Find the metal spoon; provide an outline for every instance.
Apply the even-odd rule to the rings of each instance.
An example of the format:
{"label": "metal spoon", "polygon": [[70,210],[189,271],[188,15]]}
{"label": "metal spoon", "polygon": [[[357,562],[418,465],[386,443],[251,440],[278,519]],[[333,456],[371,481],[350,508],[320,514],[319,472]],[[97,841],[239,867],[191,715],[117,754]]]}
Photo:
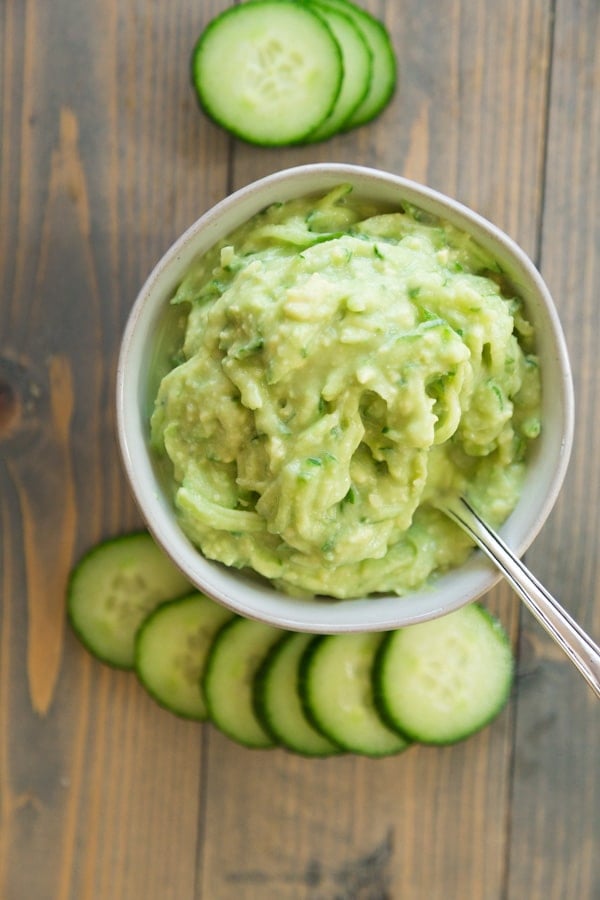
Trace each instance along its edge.
{"label": "metal spoon", "polygon": [[513,553],[503,541],[479,516],[463,497],[446,498],[440,509],[460,526],[486,554],[499,569],[532,613],[563,650],[591,687],[600,698],[600,649]]}

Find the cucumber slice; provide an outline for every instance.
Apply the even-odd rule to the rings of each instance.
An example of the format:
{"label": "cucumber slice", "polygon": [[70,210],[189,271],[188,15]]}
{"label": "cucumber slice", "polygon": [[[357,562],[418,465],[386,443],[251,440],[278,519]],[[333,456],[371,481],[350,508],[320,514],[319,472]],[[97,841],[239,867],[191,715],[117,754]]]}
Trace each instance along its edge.
{"label": "cucumber slice", "polygon": [[374,678],[376,701],[388,722],[400,732],[420,743],[435,744],[449,744],[464,739],[484,727],[502,710],[509,696],[513,675],[513,657],[508,637],[500,623],[478,604],[472,604],[438,619],[410,626],[388,634],[383,642],[375,665]]}
{"label": "cucumber slice", "polygon": [[214,121],[242,139],[254,144],[275,146],[300,142],[328,117],[334,106],[342,85],[343,65],[340,47],[327,23],[305,4],[289,0],[255,0],[228,9],[211,21],[198,40],[192,55],[192,79],[201,106]]}
{"label": "cucumber slice", "polygon": [[330,740],[350,752],[373,757],[380,757],[398,753],[407,748],[409,742],[383,722],[374,704],[372,685],[372,670],[375,656],[383,638],[382,633],[350,633],[331,635],[317,635],[309,644],[300,663],[300,691],[306,714],[316,727]]}
{"label": "cucumber slice", "polygon": [[138,678],[148,692],[161,706],[182,717],[201,721],[207,718],[207,710],[201,686],[201,680],[209,648],[217,631],[235,615],[200,592],[195,592],[185,597],[165,603],[156,608],[142,624],[135,638],[135,667]]}
{"label": "cucumber slice", "polygon": [[248,747],[265,748],[275,745],[273,738],[265,729],[256,716],[253,699],[253,683],[256,672],[270,649],[282,634],[281,630],[263,623],[242,618],[237,618],[225,624],[217,634],[208,655],[202,684],[209,717],[218,728],[235,741]]}
{"label": "cucumber slice", "polygon": [[136,532],[102,542],[84,555],[72,571],[67,588],[67,613],[73,628],[86,648],[99,659],[115,667],[130,669],[134,666],[134,645],[136,632],[149,613],[164,601],[190,592],[191,585],[157,545],[148,532]]}
{"label": "cucumber slice", "polygon": [[256,714],[266,731],[270,733],[275,741],[287,749],[305,756],[322,757],[341,753],[341,748],[329,740],[313,727],[305,715],[298,691],[299,667],[300,660],[307,646],[313,638],[312,634],[291,632],[283,635],[271,649],[257,673],[254,682],[254,703]]}
{"label": "cucumber slice", "polygon": [[341,49],[344,75],[341,88],[333,109],[326,119],[309,135],[308,141],[313,142],[324,140],[339,132],[365,98],[370,86],[373,61],[373,55],[361,31],[346,12],[337,9],[317,0],[309,0],[309,3],[327,23],[331,29]]}
{"label": "cucumber slice", "polygon": [[365,124],[377,116],[389,102],[395,90],[397,81],[397,66],[395,53],[389,33],[384,23],[362,8],[347,0],[314,0],[317,4],[332,8],[349,16],[361,32],[365,41],[371,52],[373,63],[369,86],[366,96],[342,126],[345,130]]}

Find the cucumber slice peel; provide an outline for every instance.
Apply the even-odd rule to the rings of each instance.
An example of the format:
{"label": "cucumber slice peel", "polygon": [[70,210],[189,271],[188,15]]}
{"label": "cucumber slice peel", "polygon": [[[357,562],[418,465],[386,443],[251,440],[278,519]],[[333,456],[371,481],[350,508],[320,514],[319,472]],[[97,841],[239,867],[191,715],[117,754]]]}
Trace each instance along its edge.
{"label": "cucumber slice peel", "polygon": [[199,592],[195,592],[183,598],[163,603],[148,616],[137,633],[135,643],[135,669],[140,682],[158,704],[179,716],[199,721],[207,719],[207,708],[201,686],[201,680],[209,648],[217,631],[234,616],[232,612]]}
{"label": "cucumber slice peel", "polygon": [[275,742],[256,716],[253,697],[253,683],[256,672],[272,646],[281,636],[281,630],[257,621],[236,617],[233,621],[226,623],[216,635],[208,655],[202,683],[208,714],[214,725],[233,740],[248,747],[265,748],[273,746]]}
{"label": "cucumber slice peel", "polygon": [[330,756],[341,752],[341,748],[320,733],[306,717],[298,690],[299,666],[302,655],[313,636],[307,633],[289,633],[284,634],[271,649],[257,673],[254,685],[254,704],[257,716],[276,742],[287,749],[305,756],[318,757]]}
{"label": "cucumber slice peel", "polygon": [[341,130],[365,98],[370,87],[373,63],[373,54],[362,33],[353,20],[345,11],[339,10],[317,0],[312,6],[330,27],[341,49],[344,76],[339,94],[332,110],[326,118],[308,137],[308,141],[318,141],[327,139]]}
{"label": "cucumber slice peel", "polygon": [[192,586],[158,546],[148,532],[135,532],[101,542],[86,553],[73,569],[67,587],[67,613],[73,629],[90,652],[102,661],[116,668],[133,669],[135,635],[140,625],[150,612],[166,600],[189,593]]}
{"label": "cucumber slice peel", "polygon": [[375,698],[382,714],[392,727],[413,740],[428,744],[449,744],[462,740],[480,730],[497,716],[508,700],[513,678],[513,657],[508,636],[498,621],[479,604],[471,604],[443,617],[390,632],[383,641],[374,668]]}
{"label": "cucumber slice peel", "polygon": [[306,5],[289,0],[254,0],[239,6],[231,7],[211,21],[199,38],[192,54],[192,80],[201,106],[214,121],[242,139],[259,145],[274,146],[302,142],[332,111],[342,85],[343,65],[340,47],[327,23]]}
{"label": "cucumber slice peel", "polygon": [[372,685],[372,675],[374,659],[383,637],[382,633],[350,633],[315,636],[309,644],[300,663],[300,691],[307,716],[323,734],[349,752],[374,757],[380,757],[399,753],[409,746],[409,740],[388,727],[379,714],[374,701]]}
{"label": "cucumber slice peel", "polygon": [[366,10],[347,0],[312,0],[317,4],[337,10],[348,15],[359,29],[371,53],[373,62],[370,81],[366,95],[344,124],[343,131],[363,125],[374,119],[390,101],[395,90],[397,81],[397,66],[395,53],[388,30],[382,21],[376,18]]}

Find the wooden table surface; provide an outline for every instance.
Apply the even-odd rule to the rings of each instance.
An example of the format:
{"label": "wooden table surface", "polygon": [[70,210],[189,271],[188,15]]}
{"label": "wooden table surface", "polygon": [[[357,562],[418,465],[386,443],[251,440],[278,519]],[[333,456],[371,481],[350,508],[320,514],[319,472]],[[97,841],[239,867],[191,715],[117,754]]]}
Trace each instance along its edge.
{"label": "wooden table surface", "polygon": [[2,0],[0,7],[0,537],[0,899],[5,900],[280,900],[597,900],[600,896],[600,715],[594,695],[505,586],[485,598],[509,630],[519,659],[516,686],[508,707],[489,728],[462,744],[442,749],[411,748],[405,755],[378,761],[354,756],[310,761],[279,750],[250,751],[233,744],[211,726],[181,721],[153,704],[131,673],[113,671],[85,653],[65,621],[65,583],[73,562],[100,539],[136,528],[141,521],[126,486],[115,441],[114,386],[119,337],[137,290],[157,258],[186,226],[229,191],[276,169],[312,161],[343,161],[377,166],[442,189],[497,223],[522,245],[541,269],[556,301],[572,356],[577,404],[575,445],[568,476],[556,508],[528,555],[529,564],[590,632],[600,637],[600,489],[598,395],[600,388],[600,8],[598,0],[363,0],[364,6],[387,21],[399,59],[399,90],[377,122],[319,145],[280,150],[255,149],[229,138],[201,115],[188,82],[188,60],[195,37],[226,0]]}

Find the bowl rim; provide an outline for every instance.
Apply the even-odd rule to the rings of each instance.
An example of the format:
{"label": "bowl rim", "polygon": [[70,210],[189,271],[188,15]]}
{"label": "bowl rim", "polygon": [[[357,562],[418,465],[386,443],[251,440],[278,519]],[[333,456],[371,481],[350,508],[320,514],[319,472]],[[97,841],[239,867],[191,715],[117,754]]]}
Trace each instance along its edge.
{"label": "bowl rim", "polygon": [[[240,615],[288,629],[318,633],[386,630],[434,618],[481,597],[501,579],[501,575],[479,550],[474,552],[466,564],[439,577],[433,585],[401,597],[389,594],[347,600],[297,599],[238,571],[207,559],[186,537],[175,520],[173,505],[158,486],[139,402],[145,386],[141,371],[142,352],[167,307],[178,279],[169,275],[173,271],[183,272],[192,260],[276,198],[287,199],[318,193],[347,180],[362,193],[390,189],[393,193],[474,233],[477,240],[513,267],[511,277],[524,280],[536,303],[535,315],[544,315],[544,340],[551,346],[556,393],[546,411],[552,415],[559,433],[542,479],[545,491],[526,527],[520,527],[524,498],[498,531],[519,556],[531,545],[551,512],[564,481],[572,447],[574,427],[574,402],[573,383],[566,342],[555,305],[545,281],[528,255],[507,233],[472,209],[440,191],[384,170],[347,163],[313,163],[282,169],[251,182],[226,196],[206,211],[175,240],[157,262],[140,289],[127,318],[118,355],[116,379],[117,440],[130,489],[150,534],[195,587]],[[444,590],[458,582],[459,588],[448,601]]]}

